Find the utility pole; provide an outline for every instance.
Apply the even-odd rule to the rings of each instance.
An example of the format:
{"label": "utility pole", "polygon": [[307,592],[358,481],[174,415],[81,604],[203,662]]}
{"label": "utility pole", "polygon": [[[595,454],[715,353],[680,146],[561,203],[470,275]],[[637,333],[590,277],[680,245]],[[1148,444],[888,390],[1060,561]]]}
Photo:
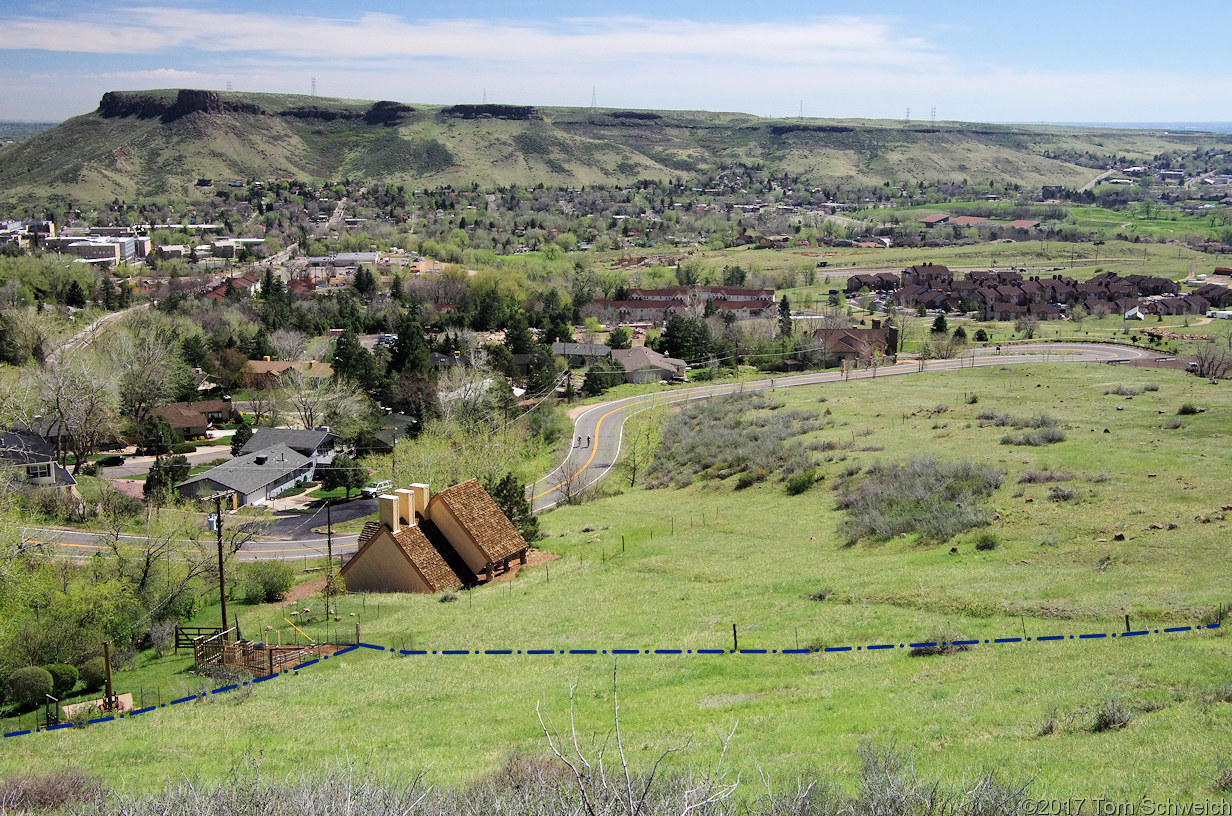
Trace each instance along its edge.
{"label": "utility pole", "polygon": [[220,631],[224,632],[227,628],[227,617],[224,564],[221,503],[223,494],[217,493],[214,497],[216,508],[214,520],[214,526],[216,533],[217,547],[222,627]]}
{"label": "utility pole", "polygon": [[327,570],[325,586],[325,598],[326,614],[327,618],[331,614],[330,605],[330,601],[332,597],[332,527],[331,514],[332,500],[326,499],[327,523]]}
{"label": "utility pole", "polygon": [[110,710],[113,696],[113,691],[111,671],[110,648],[111,642],[107,640],[104,645],[105,681],[105,695],[103,709]]}

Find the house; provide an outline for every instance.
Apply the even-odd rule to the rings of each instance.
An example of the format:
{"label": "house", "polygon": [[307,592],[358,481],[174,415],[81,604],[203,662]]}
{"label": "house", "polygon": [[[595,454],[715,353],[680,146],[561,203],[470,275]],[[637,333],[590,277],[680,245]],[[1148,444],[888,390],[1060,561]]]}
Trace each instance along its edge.
{"label": "house", "polygon": [[842,363],[856,363],[887,355],[893,358],[897,350],[898,338],[898,329],[893,326],[883,327],[879,320],[874,320],[872,328],[865,329],[855,328],[825,328],[815,331],[813,335],[823,352],[825,358],[822,364],[830,364],[834,359]]}
{"label": "house", "polygon": [[554,355],[566,356],[570,367],[577,367],[591,364],[600,359],[610,359],[613,350],[606,345],[589,343],[567,343],[558,341],[551,344],[551,350]]}
{"label": "house", "polygon": [[262,387],[275,385],[289,370],[294,369],[309,377],[331,378],[334,372],[332,366],[328,363],[316,361],[289,361],[273,360],[266,357],[261,360],[248,360],[242,371],[243,384],[247,387]]}
{"label": "house", "polygon": [[383,495],[378,499],[379,521],[367,524],[359,537],[357,553],[342,567],[341,574],[350,591],[435,593],[464,587],[463,581],[425,534],[424,525],[418,522],[426,508],[426,485],[411,485],[411,489],[397,489],[393,495]]}
{"label": "house", "polygon": [[252,436],[241,450],[241,455],[253,454],[271,447],[282,445],[307,458],[310,462],[309,479],[314,478],[316,468],[331,463],[335,457],[336,451],[335,445],[340,438],[326,427],[319,427],[314,429],[268,428],[255,429]]}
{"label": "house", "polygon": [[47,486],[62,487],[70,490],[76,486],[75,478],[56,461],[55,449],[36,432],[25,430],[0,431],[0,477],[38,487]]}
{"label": "house", "polygon": [[153,414],[166,420],[172,429],[178,432],[185,438],[204,436],[209,426],[214,423],[230,423],[234,417],[230,397],[221,399],[193,402],[178,402],[159,407],[153,410]]}
{"label": "house", "polygon": [[478,584],[481,576],[489,582],[515,560],[525,565],[528,545],[476,479],[443,490],[429,500],[429,486],[417,483],[378,498],[379,521],[367,524],[359,537],[359,549],[340,571],[350,591],[421,592],[432,593]]}
{"label": "house", "polygon": [[175,485],[181,496],[188,498],[204,498],[220,492],[232,493],[232,507],[262,504],[276,497],[286,490],[308,479],[313,466],[311,459],[283,444],[275,444],[252,453],[244,454]]}
{"label": "house", "polygon": [[611,351],[611,358],[625,368],[625,381],[631,383],[645,383],[685,376],[686,365],[685,361],[668,357],[643,346],[629,349],[617,349]]}

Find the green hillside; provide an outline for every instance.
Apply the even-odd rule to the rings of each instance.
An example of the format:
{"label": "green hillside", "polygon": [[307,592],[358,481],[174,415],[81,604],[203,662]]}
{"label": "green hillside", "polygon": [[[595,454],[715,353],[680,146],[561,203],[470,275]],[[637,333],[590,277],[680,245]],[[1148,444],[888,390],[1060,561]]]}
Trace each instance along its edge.
{"label": "green hillside", "polygon": [[623,183],[646,177],[698,176],[735,164],[760,165],[773,174],[792,174],[819,185],[863,185],[926,180],[996,180],[1035,187],[1045,184],[1081,186],[1094,178],[1107,158],[1147,159],[1164,150],[1189,150],[1232,142],[1232,135],[1065,127],[983,125],[855,120],[779,120],[729,113],[562,108],[486,105],[431,106],[272,94],[164,90],[107,93],[95,111],[79,116],[24,141],[0,148],[0,187],[8,201],[38,201],[56,193],[83,202],[155,197],[193,198],[195,180],[292,176],[326,180],[345,177],[401,182],[417,186]]}

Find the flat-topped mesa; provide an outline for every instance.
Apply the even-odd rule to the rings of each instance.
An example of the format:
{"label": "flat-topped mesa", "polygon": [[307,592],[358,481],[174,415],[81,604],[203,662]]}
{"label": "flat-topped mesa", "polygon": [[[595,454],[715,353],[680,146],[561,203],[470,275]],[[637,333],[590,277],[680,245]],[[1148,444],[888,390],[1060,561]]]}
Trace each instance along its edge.
{"label": "flat-topped mesa", "polygon": [[170,122],[192,113],[200,112],[209,114],[228,113],[239,113],[259,115],[266,113],[260,106],[250,103],[224,100],[217,91],[180,89],[174,102],[152,94],[115,91],[104,93],[97,111],[106,118],[134,116],[145,119],[160,117],[165,122]]}

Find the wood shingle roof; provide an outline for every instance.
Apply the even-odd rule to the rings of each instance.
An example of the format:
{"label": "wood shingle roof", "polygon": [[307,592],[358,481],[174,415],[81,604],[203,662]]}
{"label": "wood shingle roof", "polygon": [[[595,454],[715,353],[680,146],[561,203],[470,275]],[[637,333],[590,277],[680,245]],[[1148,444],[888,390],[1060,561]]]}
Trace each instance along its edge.
{"label": "wood shingle roof", "polygon": [[479,483],[476,478],[443,490],[432,499],[433,504],[439,502],[446,506],[478,546],[490,563],[499,562],[527,548],[527,543]]}

